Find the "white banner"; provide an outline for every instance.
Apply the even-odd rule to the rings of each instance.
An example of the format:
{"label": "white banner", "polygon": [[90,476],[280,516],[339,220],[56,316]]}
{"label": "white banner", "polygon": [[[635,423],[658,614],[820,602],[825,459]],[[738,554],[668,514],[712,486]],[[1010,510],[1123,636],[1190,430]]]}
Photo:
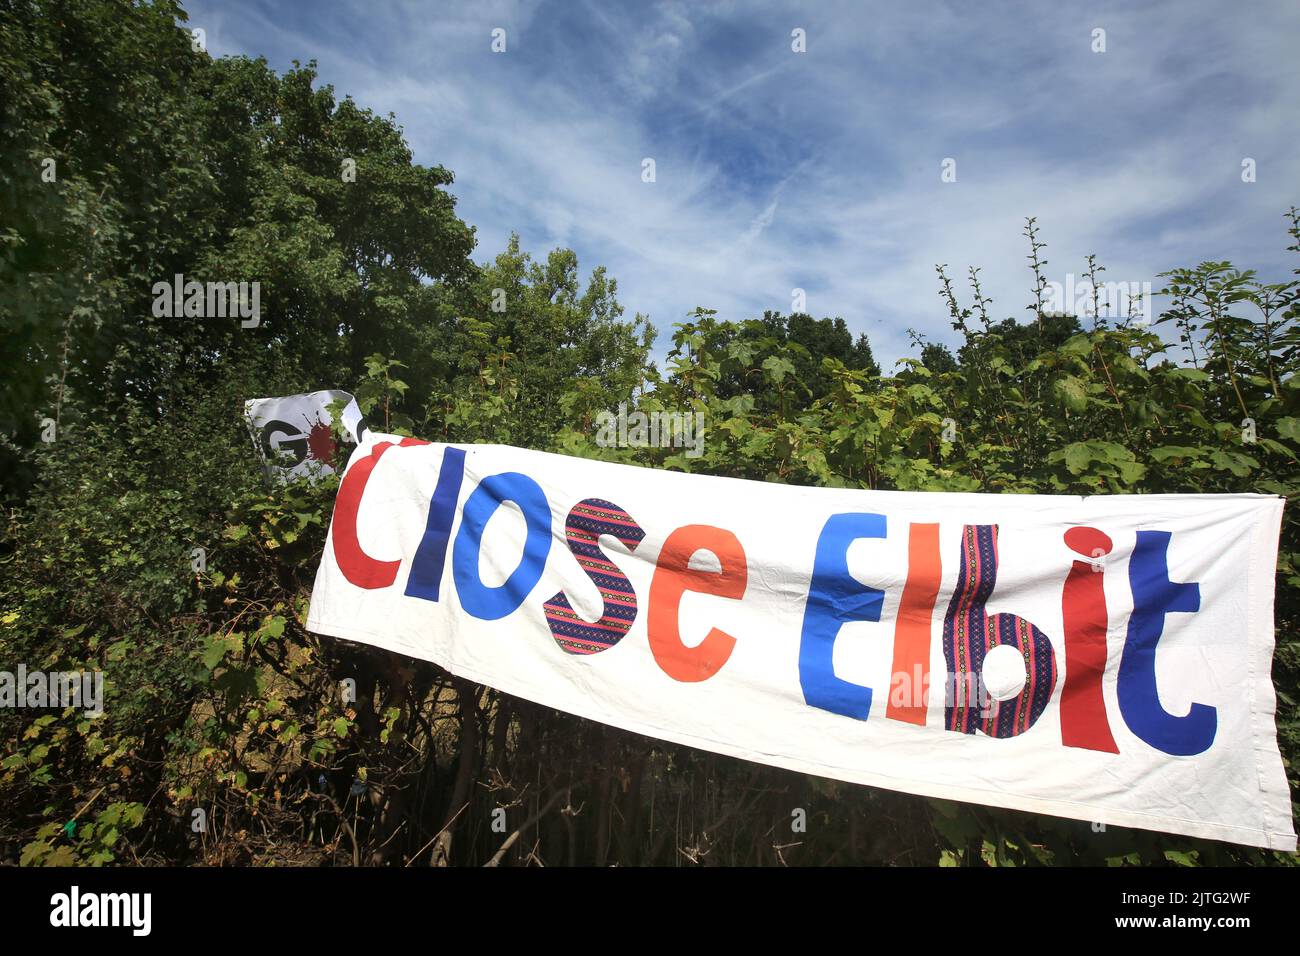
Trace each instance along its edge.
{"label": "white banner", "polygon": [[245,401],[245,419],[256,448],[269,470],[283,479],[333,474],[336,449],[331,430],[330,404],[340,400],[346,402],[340,417],[346,436],[355,443],[366,430],[359,407],[351,394],[336,390],[323,390],[310,393]]}
{"label": "white banner", "polygon": [[309,629],[434,662],[455,674],[557,709],[657,738],[793,770],[911,793],[1287,850],[1296,848],[1288,789],[1276,740],[1272,659],[1274,576],[1283,499],[1262,495],[1041,496],[889,492],[798,487],[645,469],[498,446],[450,446],[369,433],[352,457],[340,489],[310,608]]}

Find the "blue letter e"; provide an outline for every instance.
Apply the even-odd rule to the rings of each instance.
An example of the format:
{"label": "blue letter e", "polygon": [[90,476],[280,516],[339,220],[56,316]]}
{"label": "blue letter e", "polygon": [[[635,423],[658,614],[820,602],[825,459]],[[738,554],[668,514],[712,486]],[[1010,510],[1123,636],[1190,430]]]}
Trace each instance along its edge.
{"label": "blue letter e", "polygon": [[886,518],[869,512],[831,515],[819,536],[802,629],[799,662],[800,681],[807,704],[841,715],[864,720],[868,717],[872,699],[872,689],[845,681],[834,675],[832,650],[842,624],[854,621],[879,621],[883,603],[883,591],[860,583],[848,573],[847,549],[857,538],[886,537]]}

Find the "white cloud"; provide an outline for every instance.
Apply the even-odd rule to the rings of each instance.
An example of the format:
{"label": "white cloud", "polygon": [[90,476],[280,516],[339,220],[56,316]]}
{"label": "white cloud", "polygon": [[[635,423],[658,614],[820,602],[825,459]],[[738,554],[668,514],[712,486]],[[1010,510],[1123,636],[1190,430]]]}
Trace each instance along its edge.
{"label": "white cloud", "polygon": [[[1210,2],[1101,6],[1089,12],[998,5],[865,8],[858,4],[616,7],[595,2],[426,7],[354,4],[344,24],[322,22],[313,8],[294,18],[197,2],[191,24],[207,18],[212,52],[266,53],[282,69],[290,56],[318,59],[323,79],[380,113],[395,111],[419,160],[454,170],[460,214],[479,229],[481,259],[496,255],[513,229],[538,256],[558,242],[574,247],[585,268],[608,265],[627,310],[648,312],[664,334],[698,304],[738,319],[789,307],[791,288],[804,287],[813,314],[843,316],[856,331],[866,331],[885,363],[909,351],[907,327],[941,339],[952,336],[932,267],[945,261],[963,289],[966,265],[980,265],[995,317],[1024,316],[1030,285],[1022,220],[1037,215],[1052,278],[1083,271],[1085,254],[1096,252],[1112,280],[1150,280],[1158,270],[1226,256],[1245,266],[1281,266],[1286,245],[1281,214],[1296,199],[1300,78],[1292,66],[1300,6],[1280,3],[1230,18]],[[489,31],[498,24],[510,31],[509,53],[489,53]],[[1258,159],[1259,182],[1240,183],[1241,156]],[[791,27],[808,30],[808,53],[789,51]],[[957,183],[940,183],[940,160],[957,159]],[[1094,26],[1107,29],[1107,53],[1089,49]],[[657,183],[641,182],[641,159],[656,159]]]}

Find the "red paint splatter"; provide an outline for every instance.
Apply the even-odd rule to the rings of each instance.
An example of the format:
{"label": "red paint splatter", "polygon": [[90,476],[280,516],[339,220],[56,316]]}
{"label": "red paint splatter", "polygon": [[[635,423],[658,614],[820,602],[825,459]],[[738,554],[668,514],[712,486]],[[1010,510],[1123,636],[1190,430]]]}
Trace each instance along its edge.
{"label": "red paint splatter", "polygon": [[332,468],[337,447],[332,434],[330,426],[318,421],[312,424],[308,436],[308,457]]}

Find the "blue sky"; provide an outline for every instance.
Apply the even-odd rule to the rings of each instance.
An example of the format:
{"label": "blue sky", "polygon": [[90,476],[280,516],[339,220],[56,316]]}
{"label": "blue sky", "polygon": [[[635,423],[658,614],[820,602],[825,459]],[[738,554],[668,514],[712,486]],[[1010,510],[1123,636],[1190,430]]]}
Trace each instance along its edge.
{"label": "blue sky", "polygon": [[[1189,0],[1167,3],[667,3],[540,0],[533,2],[279,2],[190,0],[190,27],[204,27],[210,53],[264,56],[277,69],[315,58],[323,83],[402,124],[417,161],[453,170],[459,215],[478,230],[477,260],[492,259],[515,230],[534,257],[558,245],[575,249],[583,269],[607,265],[628,313],[643,312],[659,329],[662,356],[673,324],[699,305],[736,320],[791,308],[792,289],[805,289],[809,313],[843,317],[854,331],[866,331],[883,365],[909,353],[908,327],[938,341],[954,341],[933,268],[946,262],[964,292],[966,266],[979,266],[994,317],[1025,317],[1031,287],[1023,218],[1037,216],[1051,280],[1082,274],[1089,251],[1106,267],[1105,280],[1157,283],[1157,271],[1224,258],[1279,282],[1294,268],[1282,213],[1300,200],[1300,71],[1296,65],[1300,5],[1294,1],[1226,4]],[[1256,182],[1242,182],[1242,159],[1256,160]],[[642,182],[642,159],[655,159],[656,182]],[[791,51],[793,29],[806,31],[806,53]],[[956,182],[941,182],[941,163],[956,160]],[[495,28],[505,29],[506,52],[490,50]],[[1093,52],[1095,28],[1105,30],[1105,53]]]}

